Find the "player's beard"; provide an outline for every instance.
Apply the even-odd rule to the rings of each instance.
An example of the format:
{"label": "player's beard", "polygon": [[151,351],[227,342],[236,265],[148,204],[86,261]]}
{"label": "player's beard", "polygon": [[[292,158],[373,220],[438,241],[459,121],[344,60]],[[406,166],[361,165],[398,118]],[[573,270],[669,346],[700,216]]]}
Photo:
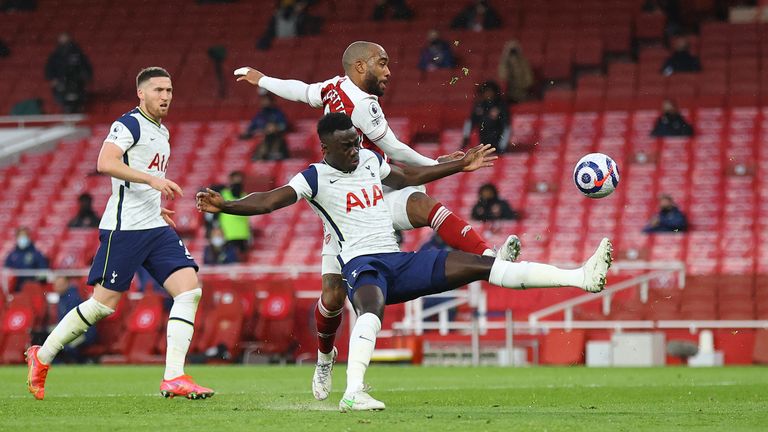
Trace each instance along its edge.
{"label": "player's beard", "polygon": [[376,96],[381,97],[385,94],[379,85],[379,81],[377,77],[369,71],[367,71],[363,83],[365,87],[365,91]]}

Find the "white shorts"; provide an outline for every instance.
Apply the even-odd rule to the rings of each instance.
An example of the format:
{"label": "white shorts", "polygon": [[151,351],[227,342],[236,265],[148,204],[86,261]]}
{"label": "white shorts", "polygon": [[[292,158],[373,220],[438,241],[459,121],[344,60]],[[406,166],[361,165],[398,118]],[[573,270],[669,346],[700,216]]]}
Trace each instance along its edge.
{"label": "white shorts", "polygon": [[[384,186],[384,200],[388,208],[393,220],[393,227],[396,231],[409,230],[414,228],[410,222],[407,213],[407,203],[408,199],[413,193],[420,192],[425,193],[427,189],[423,186],[419,186],[407,187],[399,190],[389,188]],[[337,258],[340,251],[338,243],[331,240],[330,233],[326,231],[324,226],[324,238],[322,254],[321,274],[341,274],[341,266]]]}

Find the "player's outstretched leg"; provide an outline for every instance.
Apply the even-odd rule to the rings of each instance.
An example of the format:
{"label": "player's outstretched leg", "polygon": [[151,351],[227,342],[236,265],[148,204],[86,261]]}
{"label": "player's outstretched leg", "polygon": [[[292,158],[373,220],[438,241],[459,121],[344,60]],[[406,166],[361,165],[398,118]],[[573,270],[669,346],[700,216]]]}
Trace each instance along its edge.
{"label": "player's outstretched leg", "polygon": [[194,331],[194,322],[198,306],[202,293],[202,288],[184,289],[184,287],[197,286],[198,282],[194,269],[188,267],[177,271],[167,278],[164,284],[169,293],[174,294],[174,302],[169,314],[169,318],[167,326],[167,341],[166,364],[163,381],[160,386],[160,393],[167,398],[179,396],[190,399],[205,399],[213,396],[215,392],[211,389],[196,384],[192,377],[184,373],[185,360]]}
{"label": "player's outstretched leg", "polygon": [[[315,313],[318,341],[318,358],[312,381],[312,388],[315,399],[324,400],[328,397],[332,389],[332,371],[337,354],[337,350],[334,346],[336,333],[342,321],[342,315],[346,294],[341,274],[337,273],[323,273],[322,278],[322,294],[316,305]],[[324,256],[324,270],[326,265],[326,256]],[[337,265],[338,261],[333,257],[333,261]]]}
{"label": "player's outstretched leg", "polygon": [[[449,246],[455,249],[478,255],[496,256],[497,252],[492,249],[481,235],[469,223],[452,212],[436,200],[421,192],[415,192],[408,196],[406,208],[409,220],[414,227],[430,226],[443,240]],[[520,244],[518,239],[516,246],[510,247],[507,243],[499,250],[498,257],[506,261],[514,261],[519,254]],[[508,242],[513,239],[507,238]]]}
{"label": "player's outstretched leg", "polygon": [[607,272],[612,262],[612,245],[608,239],[604,237],[593,256],[589,258],[583,266],[576,269],[561,269],[552,265],[530,262],[511,263],[497,259],[492,262],[486,257],[481,257],[454,252],[449,253],[446,263],[446,280],[448,285],[452,287],[461,286],[476,280],[484,279],[495,285],[508,288],[519,289],[575,286],[589,292],[600,292],[605,288]]}
{"label": "player's outstretched leg", "polygon": [[101,295],[100,299],[104,300],[104,295],[111,299],[106,303],[116,304],[121,294],[104,288],[97,285],[95,295],[68,312],[46,339],[42,346],[32,346],[25,352],[28,369],[27,383],[29,392],[38,400],[43,399],[45,394],[45,383],[50,366],[54,358],[63,348],[67,344],[78,338],[87,331],[89,327],[115,311],[95,299]]}

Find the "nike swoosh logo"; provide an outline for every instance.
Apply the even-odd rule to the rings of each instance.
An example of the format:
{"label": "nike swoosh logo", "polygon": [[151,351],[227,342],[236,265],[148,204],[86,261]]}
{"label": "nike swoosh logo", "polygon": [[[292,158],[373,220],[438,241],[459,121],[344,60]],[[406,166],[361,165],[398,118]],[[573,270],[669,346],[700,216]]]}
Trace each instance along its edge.
{"label": "nike swoosh logo", "polygon": [[334,180],[330,180],[330,183],[333,184],[339,180],[340,179],[336,179]]}
{"label": "nike swoosh logo", "polygon": [[157,138],[150,138],[150,141],[153,141]]}
{"label": "nike swoosh logo", "polygon": [[613,167],[610,167],[608,172],[606,176],[601,180],[595,180],[594,183],[596,187],[601,187],[611,176],[613,172]]}
{"label": "nike swoosh logo", "polygon": [[361,336],[358,337],[365,340],[366,340],[373,343],[373,340],[367,338],[361,335]]}

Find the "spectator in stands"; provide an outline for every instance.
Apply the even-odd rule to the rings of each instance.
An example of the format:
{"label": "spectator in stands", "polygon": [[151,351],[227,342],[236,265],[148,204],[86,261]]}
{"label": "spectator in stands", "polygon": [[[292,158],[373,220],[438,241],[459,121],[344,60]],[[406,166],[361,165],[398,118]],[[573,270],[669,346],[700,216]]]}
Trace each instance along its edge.
{"label": "spectator in stands", "polygon": [[209,245],[206,246],[204,250],[204,264],[231,264],[239,262],[238,251],[234,245],[227,243],[221,228],[216,227],[212,229],[209,238]]}
{"label": "spectator in stands", "polygon": [[9,57],[11,53],[10,49],[4,40],[0,39],[0,58],[2,58]]}
{"label": "spectator in stands", "polygon": [[501,25],[501,20],[498,14],[490,5],[488,0],[476,0],[460,12],[453,20],[451,24],[451,28],[456,29],[467,29],[475,31],[480,31],[499,28]]}
{"label": "spectator in stands", "polygon": [[275,105],[273,95],[265,90],[259,88],[261,110],[254,116],[245,132],[240,135],[240,139],[250,139],[257,133],[263,133],[264,137],[263,141],[257,148],[252,157],[253,160],[281,160],[289,157],[289,153],[287,147],[284,134],[288,126],[286,117],[282,110]]}
{"label": "spectator in stands", "polygon": [[95,212],[92,206],[92,197],[88,192],[81,194],[78,198],[79,208],[76,216],[67,224],[71,228],[97,228],[100,222],[100,217]]}
{"label": "spectator in stands", "polygon": [[475,103],[470,116],[465,123],[463,133],[463,147],[467,147],[473,128],[479,128],[480,143],[489,144],[495,147],[498,153],[503,153],[508,146],[510,134],[510,119],[507,105],[502,99],[499,85],[492,81],[486,81],[478,87]]}
{"label": "spectator in stands", "polygon": [[699,58],[693,55],[689,51],[689,46],[688,41],[682,38],[675,41],[674,46],[674,50],[670,57],[666,60],[661,69],[663,75],[668,76],[676,73],[697,72],[701,71],[701,66]]}
{"label": "spectator in stands", "polygon": [[389,18],[393,20],[410,20],[414,14],[412,9],[407,4],[405,0],[376,0],[375,3],[373,13],[371,19],[375,21],[382,21],[387,19],[388,12],[390,14]]}
{"label": "spectator in stands", "polygon": [[[71,310],[81,304],[83,300],[77,287],[72,281],[63,276],[59,276],[54,280],[53,287],[54,292],[58,294],[59,298],[57,306],[57,320],[60,321]],[[64,346],[61,357],[57,357],[68,363],[72,362],[77,363],[82,363],[87,360],[82,351],[85,348],[96,342],[97,338],[96,330],[96,326],[91,326],[85,333],[68,344]]]}
{"label": "spectator in stands", "polygon": [[429,71],[437,69],[453,68],[457,65],[452,51],[451,44],[447,41],[441,38],[437,30],[433,29],[428,32],[427,39],[427,45],[421,50],[419,65],[419,69],[423,71]]}
{"label": "spectator in stands", "polygon": [[[5,267],[10,269],[23,270],[45,269],[49,268],[49,264],[48,260],[35,246],[26,227],[19,227],[16,232],[16,246],[7,257],[5,261]],[[21,276],[16,278],[16,282],[14,288],[15,293],[20,291],[24,283],[36,279],[28,276]]]}
{"label": "spectator in stands", "polygon": [[670,195],[664,194],[659,196],[660,209],[658,214],[653,217],[643,231],[647,233],[656,232],[685,232],[688,228],[687,218],[678,208]]}
{"label": "spectator in stands", "polygon": [[518,214],[514,211],[506,200],[499,198],[497,188],[492,183],[486,183],[480,187],[478,201],[473,208],[472,213],[472,218],[483,222],[499,220],[513,220],[518,218]]}
{"label": "spectator in stands", "polygon": [[658,118],[652,131],[651,135],[655,137],[671,137],[692,136],[694,132],[692,127],[681,114],[674,101],[668,99],[663,102],[663,112]]}
{"label": "spectator in stands", "polygon": [[276,38],[294,38],[299,36],[318,33],[321,25],[321,19],[308,14],[306,10],[309,4],[308,0],[301,0],[297,1],[289,0],[279,0],[277,9],[269,23],[267,29],[257,43],[257,48],[263,50],[267,50],[271,47],[272,41]]}
{"label": "spectator in stands", "polygon": [[81,112],[85,101],[87,83],[91,81],[93,74],[91,64],[88,58],[78,45],[65,32],[58,36],[58,45],[48,58],[45,68],[45,78],[50,84],[55,99],[61,106],[65,113]]}
{"label": "spectator in stands", "polygon": [[[234,246],[241,255],[247,254],[251,238],[251,232],[248,217],[221,213],[219,216],[219,224],[228,245]],[[229,174],[229,185],[221,190],[221,195],[227,200],[235,200],[244,197],[246,194],[243,187],[244,175],[241,171],[234,171]]]}
{"label": "spectator in stands", "polygon": [[530,96],[530,92],[534,82],[534,78],[533,71],[528,61],[523,54],[520,46],[518,40],[509,40],[503,48],[498,68],[498,75],[501,82],[506,84],[506,94],[508,103],[518,103],[526,101]]}

